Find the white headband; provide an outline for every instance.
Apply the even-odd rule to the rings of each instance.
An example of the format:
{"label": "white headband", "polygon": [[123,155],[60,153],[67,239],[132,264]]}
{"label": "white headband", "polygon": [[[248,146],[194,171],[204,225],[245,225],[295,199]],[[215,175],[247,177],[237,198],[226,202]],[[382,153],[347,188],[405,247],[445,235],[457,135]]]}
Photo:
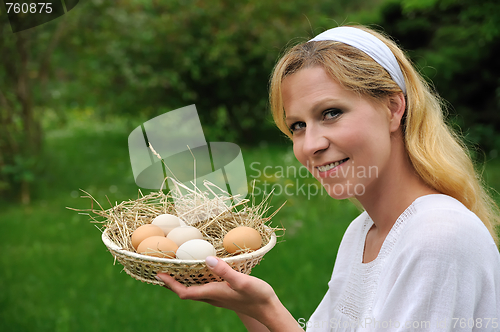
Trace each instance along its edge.
{"label": "white headband", "polygon": [[373,35],[360,29],[352,27],[338,27],[336,28],[330,29],[318,35],[309,41],[323,41],[328,40],[341,42],[354,47],[362,51],[371,57],[387,71],[406,96],[406,87],[404,77],[395,56],[386,44]]}

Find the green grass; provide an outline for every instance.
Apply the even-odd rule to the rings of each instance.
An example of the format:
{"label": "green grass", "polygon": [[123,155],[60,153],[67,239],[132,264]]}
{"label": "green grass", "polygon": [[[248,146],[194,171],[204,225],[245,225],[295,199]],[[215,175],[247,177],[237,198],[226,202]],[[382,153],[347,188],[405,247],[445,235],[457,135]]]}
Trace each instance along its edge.
{"label": "green grass", "polygon": [[[107,206],[106,194],[112,203],[137,197],[137,189],[132,176],[127,145],[127,137],[130,131],[141,122],[129,123],[120,121],[104,124],[84,118],[76,118],[65,129],[50,129],[46,138],[46,166],[44,176],[38,179],[37,197],[30,206],[0,204],[0,249],[2,253],[0,257],[0,331],[134,331],[245,331],[234,313],[202,303],[180,300],[166,289],[136,281],[123,272],[119,264],[113,265],[113,258],[100,240],[100,233],[89,220],[65,207],[88,208],[91,202],[79,197],[78,188],[85,189]],[[333,201],[324,194],[307,197],[307,187],[313,189],[314,179],[282,176],[280,167],[299,166],[289,147],[263,146],[243,149],[249,180],[258,179],[256,187],[263,191],[263,182],[283,186],[288,184],[291,195],[277,194],[272,199],[273,206],[277,207],[286,200],[287,204],[273,219],[273,225],[283,225],[287,230],[277,245],[251,273],[269,282],[285,305],[297,319],[301,317],[308,318],[325,293],[341,237],[348,224],[359,212],[349,201]],[[487,179],[496,189],[500,188],[500,162],[492,161],[486,169]],[[301,185],[305,193],[297,192]],[[266,174],[261,174],[267,165]]]}

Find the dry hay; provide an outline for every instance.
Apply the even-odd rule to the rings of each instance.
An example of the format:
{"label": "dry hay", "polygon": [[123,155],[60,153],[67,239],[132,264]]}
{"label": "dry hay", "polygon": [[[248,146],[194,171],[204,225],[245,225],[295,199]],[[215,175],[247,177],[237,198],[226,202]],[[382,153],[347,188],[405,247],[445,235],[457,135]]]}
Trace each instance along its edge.
{"label": "dry hay", "polygon": [[[100,203],[90,194],[82,190],[85,194],[84,198],[91,198],[92,205],[90,209],[71,209],[89,216],[93,222],[102,225],[101,232],[107,231],[108,238],[120,248],[132,252],[136,252],[131,243],[131,236],[134,230],[145,224],[150,224],[156,216],[167,213],[178,216],[188,225],[198,228],[205,239],[216,248],[217,257],[224,258],[247,252],[242,250],[234,254],[228,253],[223,246],[223,237],[232,229],[239,226],[247,226],[255,229],[261,234],[263,242],[262,247],[268,243],[272,234],[284,228],[270,227],[269,223],[272,217],[280,210],[283,205],[277,209],[269,216],[265,217],[271,207],[269,203],[272,193],[268,194],[259,204],[255,204],[255,199],[241,199],[236,196],[232,196],[208,181],[204,182],[205,191],[196,188],[192,190],[173,180],[178,189],[166,194],[162,191],[154,192],[144,196],[139,189],[139,197],[135,200],[124,201],[108,209],[104,209]],[[188,194],[182,195],[179,187],[183,188]],[[98,206],[97,210],[94,205]]]}

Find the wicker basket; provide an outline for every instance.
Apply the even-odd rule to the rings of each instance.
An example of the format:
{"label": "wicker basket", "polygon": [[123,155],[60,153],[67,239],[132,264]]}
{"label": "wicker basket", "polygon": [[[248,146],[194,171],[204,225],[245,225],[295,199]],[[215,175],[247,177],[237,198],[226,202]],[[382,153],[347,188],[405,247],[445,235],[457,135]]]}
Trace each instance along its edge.
{"label": "wicker basket", "polygon": [[[134,278],[143,282],[159,285],[165,284],[154,277],[158,273],[168,273],[178,281],[187,286],[204,284],[210,282],[222,281],[223,279],[216,275],[212,274],[206,265],[204,260],[185,260],[161,258],[143,255],[121,249],[107,237],[107,230],[102,233],[102,240],[108,249],[113,255],[124,267],[125,272]],[[250,274],[252,268],[258,264],[266,253],[273,248],[276,243],[276,235],[272,233],[269,241],[261,248],[253,252],[238,255],[222,259],[227,263],[235,270],[246,274]]]}

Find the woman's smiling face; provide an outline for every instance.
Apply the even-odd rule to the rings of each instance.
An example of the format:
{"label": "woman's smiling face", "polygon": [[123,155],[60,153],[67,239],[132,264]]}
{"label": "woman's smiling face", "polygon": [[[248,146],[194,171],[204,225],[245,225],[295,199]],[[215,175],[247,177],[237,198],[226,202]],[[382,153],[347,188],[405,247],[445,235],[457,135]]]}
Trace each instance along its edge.
{"label": "woman's smiling face", "polygon": [[292,132],[294,153],[296,157],[323,185],[331,197],[339,199],[362,195],[369,191],[378,192],[377,182],[382,183],[391,162],[391,132],[398,128],[391,119],[391,112],[389,107],[346,89],[328,75],[322,67],[309,67],[301,70],[285,78],[282,84],[283,100],[287,124]]}

